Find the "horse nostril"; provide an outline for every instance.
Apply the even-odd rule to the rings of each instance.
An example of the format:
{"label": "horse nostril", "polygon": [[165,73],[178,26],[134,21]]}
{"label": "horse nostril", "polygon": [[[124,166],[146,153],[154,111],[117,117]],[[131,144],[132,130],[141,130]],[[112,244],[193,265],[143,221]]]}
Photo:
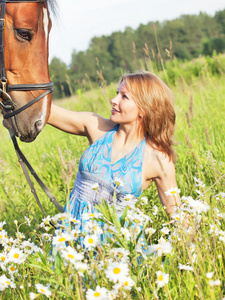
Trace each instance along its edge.
{"label": "horse nostril", "polygon": [[34,125],[36,130],[37,135],[42,129],[43,127],[43,122],[41,120],[37,120],[39,121],[36,121]]}

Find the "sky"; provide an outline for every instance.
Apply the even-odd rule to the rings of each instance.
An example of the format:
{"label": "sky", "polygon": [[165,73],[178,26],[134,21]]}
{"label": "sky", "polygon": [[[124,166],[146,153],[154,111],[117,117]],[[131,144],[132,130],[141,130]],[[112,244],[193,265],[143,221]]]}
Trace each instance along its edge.
{"label": "sky", "polygon": [[94,36],[110,35],[113,31],[123,31],[128,26],[135,29],[141,24],[146,24],[149,22],[171,20],[176,18],[184,14],[199,14],[200,10],[214,17],[215,12],[221,10],[225,9],[225,0],[58,0],[58,12],[57,17],[52,16],[52,20],[53,26],[50,34],[49,55],[49,62],[54,57],[58,57],[69,66],[73,50],[80,51],[85,51],[88,47],[91,40]]}

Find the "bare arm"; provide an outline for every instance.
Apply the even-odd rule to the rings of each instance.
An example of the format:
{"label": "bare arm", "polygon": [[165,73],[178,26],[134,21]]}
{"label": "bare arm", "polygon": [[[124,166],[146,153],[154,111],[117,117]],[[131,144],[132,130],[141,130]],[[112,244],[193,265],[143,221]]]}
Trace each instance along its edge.
{"label": "bare arm", "polygon": [[61,130],[72,134],[84,136],[88,137],[89,141],[92,143],[103,134],[112,128],[114,124],[107,119],[105,119],[94,113],[90,112],[77,112],[68,110],[52,104],[51,109],[50,117],[47,123]]}
{"label": "bare arm", "polygon": [[168,197],[165,192],[169,190],[171,188],[177,188],[177,185],[175,175],[175,167],[173,162],[172,161],[168,161],[168,158],[164,158],[159,161],[159,164],[160,174],[156,179],[155,177],[155,181],[157,188],[158,192],[162,205],[166,207],[166,211],[171,217],[171,215],[174,211],[175,206],[179,206],[181,205],[180,198],[179,194],[169,195]]}

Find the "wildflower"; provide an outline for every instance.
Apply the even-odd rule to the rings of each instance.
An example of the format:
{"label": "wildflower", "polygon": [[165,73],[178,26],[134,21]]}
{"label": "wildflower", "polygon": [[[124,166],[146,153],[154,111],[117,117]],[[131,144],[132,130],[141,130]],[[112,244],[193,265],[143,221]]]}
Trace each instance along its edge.
{"label": "wildflower", "polygon": [[51,222],[51,217],[48,215],[47,217],[42,219],[42,223],[38,226],[42,227],[46,227],[44,226],[49,225],[50,220]]}
{"label": "wildflower", "polygon": [[179,193],[180,193],[180,188],[179,190],[176,186],[175,188],[171,188],[166,191],[165,193],[167,196],[171,195],[175,195],[174,196]]}
{"label": "wildflower", "polygon": [[214,272],[208,272],[207,274],[206,272],[206,276],[209,280],[210,279],[213,277]]}
{"label": "wildflower", "polygon": [[61,251],[61,253],[62,257],[66,259],[68,261],[72,263],[76,263],[75,262],[83,259],[84,255],[80,253],[79,253],[74,249],[72,247],[68,246],[67,248],[66,246],[66,249]]}
{"label": "wildflower", "polygon": [[148,252],[151,253],[157,251],[158,256],[162,256],[162,254],[170,254],[172,250],[172,246],[171,243],[164,240],[164,241],[162,240],[161,242],[160,240],[158,244],[154,244],[148,247]]}
{"label": "wildflower", "polygon": [[158,208],[155,204],[152,209],[152,211],[153,215],[157,215],[158,212]]}
{"label": "wildflower", "polygon": [[116,262],[111,262],[105,272],[107,278],[113,282],[116,283],[117,281],[121,281],[124,280],[124,277],[127,277],[129,272],[128,265],[126,263]]}
{"label": "wildflower", "polygon": [[76,262],[75,267],[75,268],[78,272],[79,276],[83,276],[83,273],[88,270],[88,265],[86,263],[80,262]]}
{"label": "wildflower", "polygon": [[209,232],[210,234],[215,233],[217,236],[219,232],[219,231],[218,227],[215,225],[210,224],[210,228]]}
{"label": "wildflower", "polygon": [[183,265],[179,263],[179,269],[184,270],[193,271],[193,267],[192,267],[188,265]]}
{"label": "wildflower", "polygon": [[117,186],[123,186],[124,184],[122,180],[120,178],[116,177],[114,180],[114,184]]}
{"label": "wildflower", "polygon": [[30,225],[31,227],[30,219],[29,218],[25,216],[25,219],[29,227]]}
{"label": "wildflower", "polygon": [[3,275],[1,276],[0,277],[0,291],[4,291],[6,289],[4,288],[12,287],[10,288],[15,288],[16,286],[13,281],[9,279],[4,275]]}
{"label": "wildflower", "polygon": [[88,213],[84,213],[82,214],[82,218],[83,220],[87,220],[95,218],[99,218],[101,215],[101,213],[98,213],[96,210],[95,212],[89,211]]}
{"label": "wildflower", "polygon": [[161,232],[165,234],[169,234],[170,230],[169,228],[165,227],[164,226],[161,230]]}
{"label": "wildflower", "polygon": [[7,232],[5,230],[1,230],[0,233],[0,243],[4,242],[4,241],[7,237]]}
{"label": "wildflower", "polygon": [[36,288],[39,294],[40,293],[44,295],[49,298],[50,295],[51,297],[51,292],[48,287],[43,286],[45,285],[39,284],[35,284]]}
{"label": "wildflower", "polygon": [[96,191],[97,191],[99,186],[98,183],[95,183],[91,185],[91,188]]}
{"label": "wildflower", "polygon": [[114,257],[116,256],[127,259],[127,257],[128,257],[130,253],[129,250],[127,250],[123,248],[115,248],[111,249],[109,253],[111,257],[112,256]]}
{"label": "wildflower", "polygon": [[189,196],[189,197],[186,198],[188,205],[192,210],[192,212],[197,213],[206,212],[210,209],[209,205],[205,203],[198,200],[194,200],[193,198]]}
{"label": "wildflower", "polygon": [[108,299],[112,299],[113,300],[114,298],[115,300],[118,295],[118,290],[114,289],[110,291],[109,290],[107,294],[108,298]]}
{"label": "wildflower", "polygon": [[39,295],[32,292],[30,292],[29,295],[30,299],[33,300]]}
{"label": "wildflower", "polygon": [[205,186],[204,182],[199,179],[195,176],[194,175],[194,179],[196,183],[196,187],[197,186],[204,188]]}
{"label": "wildflower", "polygon": [[73,223],[75,225],[80,225],[81,221],[74,218],[70,218],[69,221]]}
{"label": "wildflower", "polygon": [[148,202],[148,198],[146,197],[142,197],[141,200],[141,205],[147,204]]}
{"label": "wildflower", "polygon": [[96,246],[98,241],[98,239],[96,235],[87,235],[84,240],[84,242],[85,248],[89,249]]}
{"label": "wildflower", "polygon": [[60,213],[52,217],[52,221],[54,222],[63,221],[68,221],[71,217],[72,219],[72,215],[70,213],[66,212],[62,213]]}
{"label": "wildflower", "polygon": [[0,229],[2,232],[3,226],[7,223],[5,221],[1,222],[0,223]]}
{"label": "wildflower", "polygon": [[4,252],[2,253],[0,253],[0,266],[3,262],[4,263],[6,264],[8,260],[7,258],[7,254]]}
{"label": "wildflower", "polygon": [[192,244],[191,242],[190,247],[191,252],[194,252],[195,250],[196,246],[193,242]]}
{"label": "wildflower", "polygon": [[216,286],[217,286],[221,285],[221,281],[219,279],[217,280],[209,280],[208,283],[211,287]]}
{"label": "wildflower", "polygon": [[16,272],[17,272],[17,270],[15,266],[14,265],[10,265],[8,268],[9,273],[12,275]]}
{"label": "wildflower", "polygon": [[135,282],[129,277],[127,277],[121,281],[122,285],[125,290],[131,290],[131,289],[135,284]]}
{"label": "wildflower", "polygon": [[107,289],[103,287],[97,286],[95,290],[89,289],[87,290],[86,297],[87,300],[92,300],[96,299],[99,300],[103,300],[107,299],[107,294],[108,290]]}
{"label": "wildflower", "polygon": [[145,233],[150,235],[154,234],[156,230],[155,229],[150,227],[151,228],[146,228],[145,231]]}
{"label": "wildflower", "polygon": [[51,235],[47,233],[43,233],[41,237],[42,240],[47,241],[51,241],[52,237]]}
{"label": "wildflower", "polygon": [[72,240],[72,238],[70,234],[63,232],[61,233],[60,234],[53,237],[53,245],[65,245],[65,242]]}
{"label": "wildflower", "polygon": [[14,263],[20,264],[24,262],[26,260],[26,256],[23,252],[23,251],[17,248],[13,248],[9,251],[8,256],[9,261],[10,261]]}
{"label": "wildflower", "polygon": [[80,233],[80,230],[76,229],[73,229],[71,232],[72,239],[75,240],[77,239]]}
{"label": "wildflower", "polygon": [[128,241],[130,239],[131,235],[128,229],[126,228],[121,227],[120,229],[122,233],[126,238]]}
{"label": "wildflower", "polygon": [[157,278],[156,282],[160,288],[161,287],[162,287],[169,282],[169,274],[166,274],[160,271],[158,271],[156,272]]}
{"label": "wildflower", "polygon": [[28,241],[23,241],[21,245],[21,246],[25,253],[30,254],[35,250],[36,246],[35,244]]}

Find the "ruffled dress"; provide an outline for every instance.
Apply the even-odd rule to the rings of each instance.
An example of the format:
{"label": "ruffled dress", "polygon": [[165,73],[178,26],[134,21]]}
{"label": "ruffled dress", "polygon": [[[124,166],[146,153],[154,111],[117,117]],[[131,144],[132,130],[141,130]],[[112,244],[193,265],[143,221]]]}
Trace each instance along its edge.
{"label": "ruffled dress", "polygon": [[[142,185],[142,167],[146,143],[146,137],[133,149],[127,154],[116,162],[112,164],[111,162],[113,138],[119,127],[117,124],[115,127],[97,140],[83,153],[79,163],[79,169],[75,181],[73,189],[70,196],[69,207],[65,206],[64,210],[72,215],[78,220],[82,220],[82,214],[87,213],[91,211],[95,211],[95,205],[100,203],[104,198],[112,205],[114,190],[116,192],[118,206],[123,197],[127,194],[131,194],[136,197],[140,196],[142,192],[141,183]],[[115,180],[122,180],[123,185],[116,186]],[[93,189],[93,185],[97,183],[98,185],[98,193]]]}

